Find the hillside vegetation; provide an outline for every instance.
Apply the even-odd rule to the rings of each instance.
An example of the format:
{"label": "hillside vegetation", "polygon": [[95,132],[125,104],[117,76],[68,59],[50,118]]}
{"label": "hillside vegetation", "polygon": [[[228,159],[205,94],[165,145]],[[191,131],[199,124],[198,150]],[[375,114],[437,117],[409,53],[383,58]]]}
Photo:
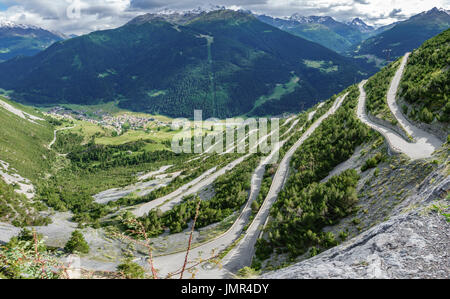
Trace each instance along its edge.
{"label": "hillside vegetation", "polygon": [[367,100],[366,104],[367,112],[376,117],[383,120],[387,121],[393,125],[397,125],[397,121],[388,106],[387,99],[387,94],[392,80],[400,64],[400,60],[396,60],[398,61],[394,62],[380,70],[377,74],[370,78],[365,86],[365,88],[367,95]]}
{"label": "hillside vegetation", "polygon": [[[0,106],[0,122],[2,125],[0,133],[0,221],[11,223],[17,226],[32,225],[44,225],[49,223],[49,219],[40,215],[39,212],[47,210],[47,207],[40,201],[35,201],[22,194],[17,192],[21,187],[18,183],[24,183],[30,188],[29,192],[32,192],[33,185],[43,179],[47,173],[51,172],[51,167],[53,164],[55,155],[45,147],[53,137],[52,125],[45,121],[31,122],[16,115]],[[0,96],[0,100],[6,102],[14,107],[32,114],[37,113],[32,109],[19,105]],[[3,178],[3,174],[13,180],[9,186]]]}
{"label": "hillside vegetation", "polygon": [[369,139],[374,134],[356,118],[355,110],[359,93],[355,85],[349,89],[350,92],[342,107],[333,115],[328,118],[296,152],[291,163],[292,173],[278,199],[271,210],[271,220],[266,230],[269,236],[268,241],[260,240],[257,247],[256,258],[256,264],[269,257],[271,252],[276,248],[294,257],[304,253],[312,246],[318,247],[314,250],[320,250],[338,244],[333,235],[321,232],[323,227],[334,223],[341,218],[351,213],[357,201],[355,187],[359,176],[353,171],[345,172],[324,185],[315,183],[326,177],[332,169],[340,163],[347,160],[354,152],[356,147]]}
{"label": "hillside vegetation", "polygon": [[434,120],[449,124],[450,120],[450,74],[449,70],[450,66],[450,29],[449,29],[426,42],[419,48],[412,53],[408,61],[407,67],[403,78],[401,82],[401,90],[400,97],[404,99],[407,103],[412,105],[408,116],[413,119],[422,121],[426,123],[430,123]]}
{"label": "hillside vegetation", "polygon": [[[47,171],[50,171],[52,161],[54,154],[46,149],[45,145],[48,145],[53,138],[53,129],[50,123],[41,121],[37,124],[21,118],[0,107],[0,122],[2,125],[0,132],[0,160],[7,162],[24,177],[29,179],[34,180]],[[0,100],[5,101],[20,109],[33,114],[35,110],[17,104],[0,96]]]}
{"label": "hillside vegetation", "polygon": [[46,225],[51,221],[47,218],[39,215],[39,212],[47,210],[47,207],[41,202],[34,202],[28,199],[22,194],[17,193],[14,186],[6,184],[0,176],[0,221],[13,224],[16,226],[26,226],[33,225],[35,226]]}

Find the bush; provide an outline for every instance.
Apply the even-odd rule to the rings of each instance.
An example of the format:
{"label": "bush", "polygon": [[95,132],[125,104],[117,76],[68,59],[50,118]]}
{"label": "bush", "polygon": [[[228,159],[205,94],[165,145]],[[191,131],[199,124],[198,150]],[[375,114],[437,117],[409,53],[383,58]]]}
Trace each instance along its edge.
{"label": "bush", "polygon": [[429,124],[430,123],[434,120],[434,115],[425,107],[424,107],[420,114],[420,120],[424,122]]}
{"label": "bush", "polygon": [[310,257],[313,257],[319,254],[320,253],[320,249],[316,248],[318,247],[313,246],[310,251]]}
{"label": "bush", "polygon": [[256,249],[255,256],[260,260],[265,260],[269,258],[273,251],[273,249],[269,244],[269,242],[264,239],[258,239],[256,245],[255,244]]}
{"label": "bush", "polygon": [[361,167],[361,171],[363,172],[369,169],[374,168],[380,163],[384,160],[384,155],[381,153],[377,153],[375,156],[367,160],[363,166]]}
{"label": "bush", "polygon": [[237,274],[238,276],[244,278],[253,278],[260,275],[261,271],[259,270],[254,269],[249,267],[245,267],[241,269],[237,272]]}
{"label": "bush", "polygon": [[80,231],[76,230],[72,233],[72,235],[70,239],[66,244],[64,250],[69,253],[74,253],[76,252],[85,254],[89,253],[90,248],[83,235]]}
{"label": "bush", "polygon": [[13,237],[5,246],[0,246],[0,279],[54,279],[61,278],[63,273],[60,262],[45,246],[42,236],[28,230],[24,229],[17,237]]}
{"label": "bush", "polygon": [[121,273],[126,279],[141,279],[145,278],[145,272],[144,268],[136,263],[134,263],[130,260],[127,260],[125,263],[121,264],[117,267],[117,271]]}

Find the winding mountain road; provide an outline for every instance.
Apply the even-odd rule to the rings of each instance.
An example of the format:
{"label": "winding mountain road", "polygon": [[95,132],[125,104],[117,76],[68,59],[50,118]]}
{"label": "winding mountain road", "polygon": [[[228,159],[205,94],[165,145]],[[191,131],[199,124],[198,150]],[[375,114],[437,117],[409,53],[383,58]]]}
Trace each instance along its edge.
{"label": "winding mountain road", "polygon": [[[251,181],[251,188],[249,198],[237,219],[227,231],[215,238],[190,250],[190,260],[195,259],[201,256],[205,258],[209,257],[213,252],[217,254],[225,249],[241,236],[243,229],[248,222],[252,213],[251,205],[258,196],[260,191],[261,185],[267,163],[268,165],[274,156],[289,138],[287,138],[278,144],[275,150],[272,151],[270,155],[263,159],[253,173]],[[158,256],[154,258],[155,265],[164,265],[159,269],[161,275],[166,275],[177,270],[183,262],[185,257],[185,251],[180,253]],[[207,264],[202,266],[197,273],[197,278],[224,278],[231,277],[231,274],[224,268],[211,267]],[[287,131],[292,131],[294,127],[298,124],[298,120],[295,120]],[[264,139],[269,137],[272,134],[268,134]]]}
{"label": "winding mountain road", "polygon": [[[224,278],[231,277],[230,273],[250,264],[254,251],[254,246],[259,235],[261,227],[267,219],[270,208],[276,199],[287,177],[290,161],[294,153],[325,119],[336,112],[346,98],[347,94],[342,97],[337,99],[335,103],[329,111],[315,122],[290,149],[283,159],[274,177],[271,188],[262,207],[252,223],[247,230],[245,236],[238,244],[223,260],[224,268],[211,267],[207,264],[199,267],[196,278]],[[209,257],[213,252],[217,253],[225,249],[233,242],[239,238],[245,225],[247,224],[252,212],[251,207],[252,202],[256,199],[259,194],[262,181],[266,165],[288,139],[281,141],[276,149],[258,165],[252,177],[251,191],[247,202],[238,218],[227,232],[190,250],[189,260],[193,260],[201,256],[205,258]],[[158,256],[154,258],[154,262],[161,276],[166,275],[179,269],[183,262],[185,257],[185,252]],[[291,126],[292,129],[298,122],[294,122]],[[313,112],[309,115],[314,116]]]}
{"label": "winding mountain road", "polygon": [[[252,155],[251,152],[231,162],[226,166],[219,170],[215,167],[207,171],[199,177],[181,187],[170,194],[139,206],[132,210],[133,214],[138,217],[142,217],[150,211],[154,209],[158,208],[163,212],[170,210],[176,205],[182,202],[183,198],[196,193],[214,182],[218,178],[226,173],[226,172],[231,170]],[[276,132],[273,131],[261,138],[253,148],[257,147]],[[298,123],[294,122],[289,129],[289,132]]]}
{"label": "winding mountain road", "polygon": [[196,190],[200,187],[199,183],[205,179],[209,177],[216,171],[217,167],[213,167],[205,172],[201,175],[195,179],[182,186],[168,195],[159,198],[149,202],[136,207],[131,211],[136,217],[142,217],[150,211],[158,207],[160,207],[171,202],[177,202],[181,200],[185,196],[192,194],[192,190]]}
{"label": "winding mountain road", "polygon": [[57,132],[65,130],[67,130],[75,128],[75,125],[71,127],[67,127],[54,130],[54,137],[53,139],[47,147],[50,150],[56,141],[57,139]]}
{"label": "winding mountain road", "polygon": [[390,129],[372,121],[368,117],[366,113],[366,93],[364,89],[367,80],[363,81],[359,84],[360,95],[357,110],[357,115],[360,120],[367,125],[382,134],[385,138],[390,148],[394,152],[406,154],[412,160],[428,158],[432,156],[433,152],[437,149],[442,146],[443,142],[436,137],[413,125],[407,120],[401,112],[396,102],[396,97],[398,89],[406,63],[410,53],[407,53],[403,58],[402,62],[393,79],[387,95],[387,99],[388,105],[394,116],[409,135],[413,138],[415,142],[408,142],[399,135]]}
{"label": "winding mountain road", "polygon": [[256,242],[269,215],[270,209],[278,197],[279,192],[281,191],[288,177],[290,162],[294,154],[298,149],[313,133],[321,124],[324,120],[337,111],[349,93],[337,99],[329,111],[322,116],[308,128],[306,132],[302,136],[290,149],[285,155],[280,164],[273,178],[271,187],[264,202],[255,218],[247,230],[243,238],[225,257],[222,262],[225,269],[231,272],[235,272],[240,269],[251,264],[255,249]]}

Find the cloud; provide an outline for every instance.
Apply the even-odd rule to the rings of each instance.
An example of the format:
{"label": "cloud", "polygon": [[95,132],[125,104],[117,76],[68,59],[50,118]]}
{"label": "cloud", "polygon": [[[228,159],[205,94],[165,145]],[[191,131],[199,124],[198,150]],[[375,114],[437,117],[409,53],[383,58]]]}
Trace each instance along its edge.
{"label": "cloud", "polygon": [[450,0],[391,0],[387,6],[386,0],[181,0],[47,0],[0,0],[1,2],[6,4],[6,10],[0,11],[0,19],[6,19],[21,23],[31,24],[66,33],[81,34],[96,30],[114,28],[122,25],[138,15],[148,12],[160,11],[164,9],[185,10],[214,5],[225,6],[231,8],[241,8],[250,10],[254,12],[278,17],[287,16],[297,13],[306,16],[310,15],[331,16],[338,20],[347,20],[358,17],[370,24],[381,25],[394,22],[429,9],[435,6],[449,8]]}
{"label": "cloud", "polygon": [[266,0],[223,0],[219,1],[215,0],[182,0],[184,1],[176,0],[131,0],[130,7],[131,10],[151,10],[164,8],[171,9],[184,9],[186,10],[201,7],[218,6],[233,7],[249,7],[262,6],[266,5],[270,1]]}
{"label": "cloud", "polygon": [[406,15],[402,14],[402,9],[396,9],[394,8],[389,14],[388,16],[392,18],[404,18],[405,16]]}
{"label": "cloud", "polygon": [[143,10],[154,9],[159,8],[167,6],[168,1],[160,0],[131,0],[130,7],[132,9],[145,9]]}
{"label": "cloud", "polygon": [[366,0],[354,0],[354,2],[359,4],[366,5],[370,4],[370,2]]}
{"label": "cloud", "polygon": [[72,33],[79,34],[85,33],[96,30],[118,27],[139,14],[139,12],[134,13],[127,11],[130,5],[130,0],[16,0],[16,5],[12,5],[5,11],[0,12],[0,18],[10,20],[19,23],[31,24],[58,31],[70,34]]}

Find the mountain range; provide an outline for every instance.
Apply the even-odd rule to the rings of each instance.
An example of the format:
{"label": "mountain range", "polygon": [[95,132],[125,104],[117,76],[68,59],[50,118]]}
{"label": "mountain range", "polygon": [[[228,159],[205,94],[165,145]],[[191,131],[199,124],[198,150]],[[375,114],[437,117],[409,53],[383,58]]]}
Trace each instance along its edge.
{"label": "mountain range", "polygon": [[375,57],[380,60],[387,60],[403,55],[406,51],[410,51],[416,48],[426,40],[449,28],[450,24],[450,17],[447,10],[434,8],[428,11],[423,12],[404,21],[391,24],[377,28],[367,25],[364,21],[359,18],[355,18],[351,21],[346,23],[337,21],[329,16],[303,16],[297,13],[287,18],[275,18],[270,16],[262,15],[256,16],[262,21],[273,26],[322,45],[339,53],[355,57],[360,57],[365,55],[369,55]]}
{"label": "mountain range", "polygon": [[417,47],[426,40],[450,27],[450,17],[447,11],[435,8],[404,21],[377,28],[368,25],[358,17],[346,23],[337,21],[329,16],[303,16],[297,13],[287,18],[278,18],[262,15],[256,15],[249,11],[231,11],[219,6],[208,10],[198,9],[185,12],[166,11],[141,15],[118,29],[99,31],[69,39],[65,36],[38,27],[5,23],[0,28],[0,60],[12,59],[0,65],[0,88],[13,92],[13,97],[24,103],[36,105],[48,105],[71,103],[88,105],[117,101],[122,108],[177,117],[191,117],[193,108],[202,109],[205,116],[226,117],[241,115],[271,115],[287,112],[296,112],[307,108],[362,78],[372,74],[387,62]]}
{"label": "mountain range", "polygon": [[360,20],[355,19],[349,24],[339,22],[328,16],[323,17],[319,16],[313,16],[305,17],[298,14],[295,14],[288,18],[274,18],[270,16],[262,15],[257,16],[259,20],[280,29],[309,40],[320,44],[328,48],[341,53],[351,48],[351,46],[364,40],[372,30],[369,30],[370,27]]}
{"label": "mountain range", "polygon": [[[313,278],[380,279],[444,279],[449,277],[448,256],[450,225],[449,189],[450,109],[449,94],[450,28],[370,76],[368,67],[352,57],[343,56],[319,44],[291,34],[260,21],[252,14],[221,9],[189,14],[149,14],[138,17],[121,27],[59,41],[32,57],[18,56],[0,64],[0,85],[10,97],[0,97],[0,279],[169,279],[178,278],[215,279],[309,279]],[[15,100],[38,105],[62,103],[91,104],[117,99],[122,107],[140,111],[190,117],[193,109],[204,109],[206,116],[275,114],[302,109],[334,89],[336,94],[305,111],[281,117],[279,127],[248,129],[242,138],[232,133],[233,146],[229,151],[228,128],[226,153],[216,153],[217,130],[207,131],[202,153],[174,153],[170,148],[179,135],[169,118],[119,110],[114,104],[89,107],[64,106],[46,110],[19,104]],[[250,150],[252,133],[256,130],[260,143],[279,133],[280,143],[271,138],[272,153],[236,153],[239,147]],[[361,32],[370,30],[357,19],[345,24]],[[334,24],[333,19],[306,17],[305,24],[309,22]],[[395,38],[401,43],[409,36],[398,34]],[[399,23],[384,28],[385,33],[396,28]]]}
{"label": "mountain range", "polygon": [[65,35],[57,32],[52,32],[39,27],[21,24],[16,24],[8,21],[0,21],[0,62],[19,56],[32,56],[42,51],[55,42],[63,40],[67,38]]}
{"label": "mountain range", "polygon": [[202,109],[205,116],[226,117],[246,114],[251,115],[265,115],[305,109],[364,77],[369,71],[352,59],[344,57],[318,44],[290,34],[262,22],[248,13],[228,10],[218,10],[186,18],[181,24],[158,14],[150,14],[138,17],[120,28],[97,32],[56,43],[36,56],[17,58],[0,64],[0,87],[15,91],[14,98],[29,104],[54,104],[61,103],[94,104],[118,100],[123,108],[152,113],[159,113],[175,117],[192,117],[193,108]]}
{"label": "mountain range", "polygon": [[404,21],[396,23],[393,27],[386,30],[366,40],[359,44],[354,46],[351,52],[352,55],[373,55],[379,58],[386,59],[395,58],[401,56],[405,53],[419,47],[422,43],[450,27],[450,17],[449,12],[443,9],[434,8],[428,11],[423,12]]}

